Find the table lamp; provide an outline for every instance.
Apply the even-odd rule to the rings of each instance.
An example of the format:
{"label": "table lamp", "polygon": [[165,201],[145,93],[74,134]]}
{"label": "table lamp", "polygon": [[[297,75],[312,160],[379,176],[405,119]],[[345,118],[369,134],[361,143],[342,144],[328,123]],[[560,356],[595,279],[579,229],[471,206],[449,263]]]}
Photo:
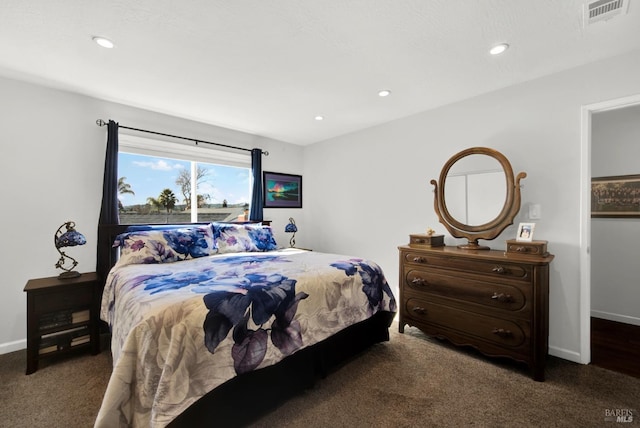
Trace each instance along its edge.
{"label": "table lamp", "polygon": [[[82,245],[86,244],[86,238],[80,233],[75,230],[75,223],[72,221],[67,221],[58,228],[54,235],[54,243],[57,250],[60,254],[60,257],[55,267],[65,271],[59,274],[58,279],[63,279],[79,277],[80,273],[73,270],[77,265],[79,263],[73,258],[69,256],[62,251],[61,248]],[[72,263],[71,267],[67,268],[65,265],[67,261],[71,261]],[[66,231],[62,232],[65,227]]]}
{"label": "table lamp", "polygon": [[293,234],[290,240],[290,247],[294,247],[295,245],[295,234],[298,230],[297,227],[293,218],[289,218],[289,223],[286,225],[285,230],[286,233],[293,233]]}

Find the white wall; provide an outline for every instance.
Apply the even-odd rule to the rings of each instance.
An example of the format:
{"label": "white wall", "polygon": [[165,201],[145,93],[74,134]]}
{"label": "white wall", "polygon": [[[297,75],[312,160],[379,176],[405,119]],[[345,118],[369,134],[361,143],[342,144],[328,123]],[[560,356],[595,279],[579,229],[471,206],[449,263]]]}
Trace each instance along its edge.
{"label": "white wall", "polygon": [[[640,51],[514,86],[359,132],[312,145],[304,151],[305,166],[306,222],[315,226],[312,230],[303,231],[319,250],[360,255],[379,261],[390,282],[397,290],[398,278],[397,245],[407,244],[409,233],[423,232],[428,226],[448,235],[434,213],[431,179],[437,179],[442,165],[455,153],[471,146],[487,146],[498,150],[509,158],[515,173],[525,171],[528,176],[523,180],[522,199],[524,208],[514,222],[529,221],[523,214],[530,203],[541,204],[541,219],[536,221],[535,239],[549,240],[549,249],[555,256],[550,273],[550,354],[580,362],[580,196],[581,106],[640,93]],[[511,226],[496,240],[484,243],[498,249],[505,248],[504,240],[515,237],[515,227]]]}
{"label": "white wall", "polygon": [[[591,230],[591,312],[593,316],[610,320],[640,325],[640,266],[637,248],[640,235],[640,218],[593,218]],[[597,113],[592,116],[592,176],[596,177],[640,174],[640,105],[620,109]]]}
{"label": "white wall", "polygon": [[[79,260],[80,272],[95,271],[97,225],[100,209],[107,127],[97,127],[96,119],[113,119],[124,125],[250,148],[259,147],[270,152],[270,156],[263,158],[263,169],[302,174],[302,147],[207,125],[13,80],[0,78],[0,184],[2,199],[1,218],[3,244],[0,248],[0,271],[3,277],[0,293],[0,354],[24,348],[26,344],[26,297],[23,289],[28,279],[59,274],[54,266],[59,256],[53,245],[53,234],[62,223],[72,219],[87,239],[87,245],[70,249],[68,253]],[[283,231],[290,215],[301,218],[301,210],[272,210],[265,210],[265,218],[272,220],[278,242],[285,245],[290,237]]]}
{"label": "white wall", "polygon": [[[516,173],[525,170],[529,176],[523,180],[523,204],[540,203],[543,217],[537,221],[535,238],[549,240],[549,249],[556,257],[551,266],[550,353],[575,361],[580,361],[580,246],[580,106],[640,93],[640,52],[637,52],[564,72],[303,148],[297,146],[89,98],[0,78],[0,135],[1,141],[0,174],[4,207],[1,211],[5,242],[0,251],[0,264],[5,276],[0,304],[0,353],[24,347],[25,329],[25,299],[22,289],[29,278],[54,275],[57,254],[51,242],[54,230],[67,219],[73,219],[90,242],[94,242],[99,211],[106,129],[95,126],[96,118],[115,119],[122,124],[250,147],[259,146],[271,152],[262,165],[265,170],[303,174],[303,210],[265,210],[265,217],[273,220],[279,243],[285,244],[289,237],[281,232],[290,215],[295,218],[300,230],[296,237],[298,246],[371,258],[381,264],[391,285],[397,289],[398,273],[397,246],[408,242],[408,235],[431,227],[445,234],[433,210],[433,192],[428,180],[437,178],[441,167],[452,154],[472,146],[489,146],[508,156]],[[88,245],[75,251],[81,270],[93,270],[96,252]],[[510,227],[497,240],[488,242],[493,248],[504,249],[504,240],[515,236],[515,227]],[[62,191],[76,196],[63,203],[59,195]],[[520,214],[515,223],[529,219]]]}

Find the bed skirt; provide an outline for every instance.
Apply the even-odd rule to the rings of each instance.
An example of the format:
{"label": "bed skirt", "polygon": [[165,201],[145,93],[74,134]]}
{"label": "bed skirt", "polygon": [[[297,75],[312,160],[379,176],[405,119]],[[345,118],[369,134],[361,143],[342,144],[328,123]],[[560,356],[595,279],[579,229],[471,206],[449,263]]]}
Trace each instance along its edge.
{"label": "bed skirt", "polygon": [[[317,379],[324,377],[349,359],[374,344],[389,340],[389,327],[396,313],[383,311],[377,313],[369,319],[348,327],[323,341],[295,353],[277,364],[238,376],[221,385],[197,401],[168,425],[173,428],[221,426],[222,427],[238,427],[245,426],[255,421],[288,399],[313,386]],[[252,397],[260,396],[261,400],[251,400],[251,406],[244,407],[240,404],[245,401],[249,390]]]}

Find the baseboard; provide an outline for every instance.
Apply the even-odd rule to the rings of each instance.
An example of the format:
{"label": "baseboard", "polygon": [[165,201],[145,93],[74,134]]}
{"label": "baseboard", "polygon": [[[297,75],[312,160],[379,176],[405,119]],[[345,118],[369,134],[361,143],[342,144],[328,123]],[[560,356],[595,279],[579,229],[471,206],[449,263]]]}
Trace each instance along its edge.
{"label": "baseboard", "polygon": [[[579,353],[560,348],[553,347],[549,346],[549,354],[553,356],[564,359],[574,362],[580,363],[580,357]],[[0,344],[0,355],[21,350],[26,348],[26,339],[18,341]],[[105,345],[102,345],[104,350]]]}
{"label": "baseboard", "polygon": [[26,349],[26,339],[22,339],[22,340],[0,344],[0,355],[25,349]]}
{"label": "baseboard", "polygon": [[580,353],[566,349],[550,346],[549,347],[549,355],[550,355],[570,361],[578,363],[583,364],[581,361],[581,357]]}
{"label": "baseboard", "polygon": [[[578,352],[573,351],[562,348],[551,346],[549,346],[549,355],[553,356],[577,363],[581,363],[580,356]],[[4,343],[6,344],[0,344],[0,355],[24,349],[26,349],[26,339],[22,339],[14,342]],[[397,318],[393,322],[397,323]]]}
{"label": "baseboard", "polygon": [[591,310],[591,317],[604,319],[606,320],[618,322],[640,326],[640,318],[612,313],[601,311]]}

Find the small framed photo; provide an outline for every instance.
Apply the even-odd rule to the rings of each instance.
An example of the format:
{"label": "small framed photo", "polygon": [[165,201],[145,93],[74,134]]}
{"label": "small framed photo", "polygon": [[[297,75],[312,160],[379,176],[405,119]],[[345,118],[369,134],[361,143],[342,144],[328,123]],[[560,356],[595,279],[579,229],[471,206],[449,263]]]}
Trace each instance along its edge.
{"label": "small framed photo", "polygon": [[516,241],[529,242],[533,241],[533,234],[535,226],[535,223],[520,223],[517,232]]}
{"label": "small framed photo", "polygon": [[264,171],[263,174],[263,208],[302,208],[302,175],[297,175]]}

